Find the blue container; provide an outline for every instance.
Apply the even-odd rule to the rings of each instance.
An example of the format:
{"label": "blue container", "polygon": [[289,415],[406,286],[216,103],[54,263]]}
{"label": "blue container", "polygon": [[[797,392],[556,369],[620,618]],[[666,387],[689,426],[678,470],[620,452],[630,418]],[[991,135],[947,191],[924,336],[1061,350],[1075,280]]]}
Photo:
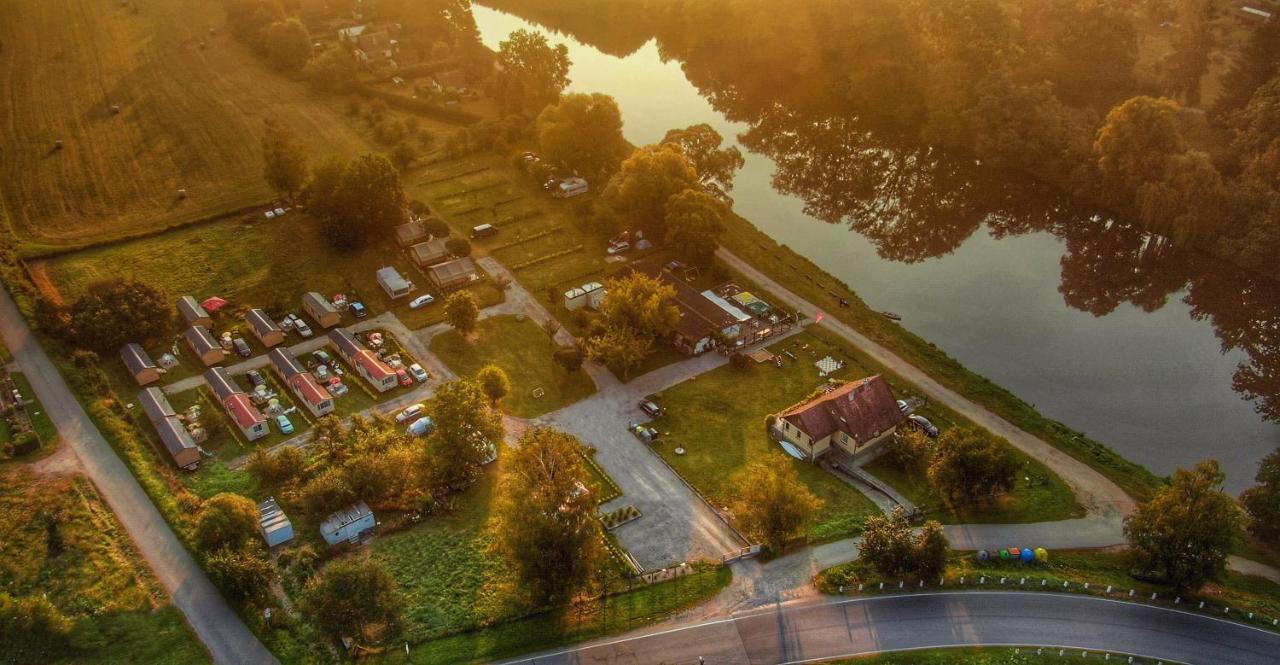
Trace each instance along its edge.
{"label": "blue container", "polygon": [[1035,559],[1035,551],[1030,548],[1024,548],[1021,551],[1020,560],[1025,563],[1032,563]]}

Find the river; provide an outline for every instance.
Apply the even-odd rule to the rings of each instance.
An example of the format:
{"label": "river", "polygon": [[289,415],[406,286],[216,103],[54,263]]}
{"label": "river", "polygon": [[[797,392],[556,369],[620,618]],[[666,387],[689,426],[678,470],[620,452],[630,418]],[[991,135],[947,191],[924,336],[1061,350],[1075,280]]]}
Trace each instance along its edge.
{"label": "river", "polygon": [[[944,248],[911,256],[911,245],[886,252],[883,238],[817,219],[813,197],[784,192],[774,181],[781,167],[774,157],[747,148],[739,137],[752,126],[725,118],[688,78],[677,60],[663,62],[654,39],[622,58],[512,15],[474,4],[473,11],[482,41],[491,48],[517,28],[535,31],[568,46],[572,62],[570,92],[605,92],[616,99],[623,113],[625,137],[637,146],[658,141],[668,129],[706,122],[741,149],[747,162],[734,180],[734,210],[781,243],[785,243],[849,285],[873,308],[900,313],[903,325],[947,351],[971,369],[1012,390],[1043,413],[1085,433],[1161,475],[1208,457],[1219,458],[1228,477],[1227,488],[1235,492],[1251,484],[1258,459],[1280,445],[1280,425],[1264,421],[1233,387],[1233,374],[1251,357],[1239,348],[1225,350],[1209,317],[1194,317],[1185,279],[1142,308],[1128,301],[1087,309],[1069,304],[1063,292],[1078,290],[1065,276],[1084,251],[1071,251],[1072,232],[1060,228],[1009,233],[988,215]],[[1103,291],[1081,297],[1089,301],[1123,298],[1106,292],[1105,285],[1131,289],[1130,275],[1145,270],[1147,252],[1138,255],[1144,266],[1087,261],[1075,279]],[[1088,247],[1120,241],[1090,236],[1078,242]],[[1079,218],[1071,223],[1105,230]],[[1056,203],[1045,202],[1044,210],[1057,211]],[[1002,177],[977,169],[982,178]]]}

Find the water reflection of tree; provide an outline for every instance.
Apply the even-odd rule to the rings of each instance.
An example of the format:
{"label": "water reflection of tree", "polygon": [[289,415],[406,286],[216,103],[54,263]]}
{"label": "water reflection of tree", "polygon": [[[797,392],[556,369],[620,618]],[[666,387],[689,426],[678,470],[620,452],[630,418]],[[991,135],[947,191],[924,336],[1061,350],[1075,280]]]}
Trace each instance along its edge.
{"label": "water reflection of tree", "polygon": [[1064,240],[1066,250],[1060,262],[1061,278],[1059,290],[1068,306],[1099,316],[1109,314],[1122,304],[1127,302],[1148,312],[1156,311],[1166,304],[1168,297],[1186,284],[1191,270],[1187,256],[1170,243],[1150,234],[1096,217],[1092,220],[1078,219],[1055,226],[1055,234]]}
{"label": "water reflection of tree", "polygon": [[1272,279],[1219,266],[1223,269],[1204,270],[1192,278],[1190,292],[1184,301],[1192,308],[1191,315],[1198,320],[1209,320],[1219,339],[1224,353],[1234,349],[1244,350],[1249,360],[1240,364],[1234,374],[1233,387],[1254,403],[1257,411],[1267,419],[1280,421],[1280,291]]}

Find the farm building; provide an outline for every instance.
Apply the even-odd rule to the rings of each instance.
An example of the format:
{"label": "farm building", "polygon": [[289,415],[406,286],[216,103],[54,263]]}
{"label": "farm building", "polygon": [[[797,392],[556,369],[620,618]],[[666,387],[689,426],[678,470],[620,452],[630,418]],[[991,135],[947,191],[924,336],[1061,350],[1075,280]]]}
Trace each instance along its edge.
{"label": "farm building", "polygon": [[823,455],[834,445],[855,458],[872,453],[878,445],[889,439],[905,418],[887,382],[879,374],[847,383],[832,391],[790,408],[778,415],[773,432],[800,453],[811,460]]}
{"label": "farm building", "polygon": [[398,243],[403,247],[407,247],[413,244],[429,237],[423,222],[419,220],[413,220],[403,224],[399,225],[394,228],[394,232]]}
{"label": "farm building", "polygon": [[397,385],[397,377],[395,371],[362,344],[348,330],[339,328],[328,333],[330,340],[338,354],[352,366],[360,376],[364,378],[380,392],[394,389]]}
{"label": "farm building", "polygon": [[141,346],[135,343],[130,343],[121,348],[120,355],[123,362],[140,387],[159,380],[161,373],[160,369]]}
{"label": "farm building", "polygon": [[332,412],[334,408],[334,399],[327,389],[320,385],[312,374],[306,370],[288,350],[283,348],[276,348],[269,353],[269,357],[276,372],[289,387],[291,391],[314,416],[319,417]]}
{"label": "farm building", "polygon": [[195,326],[199,325],[211,330],[213,327],[213,321],[211,316],[195,298],[189,295],[184,295],[177,302],[177,308],[185,323],[190,326]]}
{"label": "farm building", "polygon": [[676,292],[675,303],[680,311],[680,317],[672,340],[677,349],[689,355],[697,355],[714,348],[716,334],[730,339],[738,337],[741,332],[741,324],[735,316],[731,314],[684,281],[673,275],[666,269],[651,263],[641,263],[623,272],[636,271],[658,279],[674,288]]}
{"label": "farm building", "polygon": [[178,467],[187,470],[196,469],[201,459],[201,453],[196,443],[168,401],[165,395],[159,388],[151,387],[143,390],[139,395],[139,402],[144,413],[154,426],[164,447]]}
{"label": "farm building", "polygon": [[379,284],[389,296],[394,299],[406,296],[410,294],[414,288],[414,284],[405,279],[393,266],[386,266],[376,270],[376,278]]}
{"label": "farm building", "polygon": [[339,324],[341,320],[341,313],[325,298],[317,292],[306,292],[302,298],[302,306],[305,312],[309,315],[323,328],[330,328]]}
{"label": "farm building", "polygon": [[268,548],[276,546],[292,540],[294,536],[293,529],[291,522],[274,498],[274,496],[259,504],[260,522],[260,532]]}
{"label": "farm building", "polygon": [[379,63],[394,58],[397,44],[385,30],[381,30],[373,32],[364,31],[355,38],[354,55],[358,61],[366,65]]}
{"label": "farm building", "polygon": [[245,315],[245,319],[254,336],[265,346],[271,348],[284,342],[284,332],[264,310],[257,308],[249,310]]}
{"label": "farm building", "polygon": [[209,329],[201,325],[192,325],[183,335],[193,352],[207,367],[215,365],[226,360],[228,353],[213,336]]}
{"label": "farm building", "polygon": [[248,395],[238,386],[224,368],[210,368],[204,375],[205,379],[218,401],[222,404],[228,415],[249,442],[265,437],[269,432],[266,418],[254,404]]}
{"label": "farm building", "polygon": [[431,265],[442,262],[449,258],[450,254],[447,248],[446,238],[436,238],[429,241],[415,244],[409,249],[410,256],[416,265],[424,268]]}
{"label": "farm building", "polygon": [[440,291],[446,291],[455,290],[466,286],[476,281],[480,278],[474,263],[469,257],[464,257],[432,266],[427,269],[428,278],[436,289]]}
{"label": "farm building", "polygon": [[362,501],[350,507],[337,511],[324,520],[320,527],[322,537],[330,545],[336,545],[343,542],[356,542],[362,534],[373,529],[376,525],[375,518],[369,507]]}

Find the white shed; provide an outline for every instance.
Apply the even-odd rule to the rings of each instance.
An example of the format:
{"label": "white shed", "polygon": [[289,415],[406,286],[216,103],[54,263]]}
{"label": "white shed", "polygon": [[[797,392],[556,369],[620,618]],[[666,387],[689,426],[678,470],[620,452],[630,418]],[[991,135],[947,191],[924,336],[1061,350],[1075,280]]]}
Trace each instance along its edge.
{"label": "white shed", "polygon": [[320,527],[321,535],[330,546],[345,542],[355,542],[361,534],[374,528],[376,524],[374,516],[369,507],[362,501],[353,506],[337,511],[324,520]]}
{"label": "white shed", "polygon": [[259,504],[260,518],[260,532],[265,541],[268,548],[276,546],[292,540],[294,536],[293,528],[291,522],[273,497]]}
{"label": "white shed", "polygon": [[586,306],[591,309],[598,310],[602,303],[607,292],[601,283],[593,282],[582,286],[581,288],[586,295]]}
{"label": "white shed", "polygon": [[576,287],[564,292],[564,307],[568,310],[572,311],[582,308],[586,303],[586,293],[581,287]]}

